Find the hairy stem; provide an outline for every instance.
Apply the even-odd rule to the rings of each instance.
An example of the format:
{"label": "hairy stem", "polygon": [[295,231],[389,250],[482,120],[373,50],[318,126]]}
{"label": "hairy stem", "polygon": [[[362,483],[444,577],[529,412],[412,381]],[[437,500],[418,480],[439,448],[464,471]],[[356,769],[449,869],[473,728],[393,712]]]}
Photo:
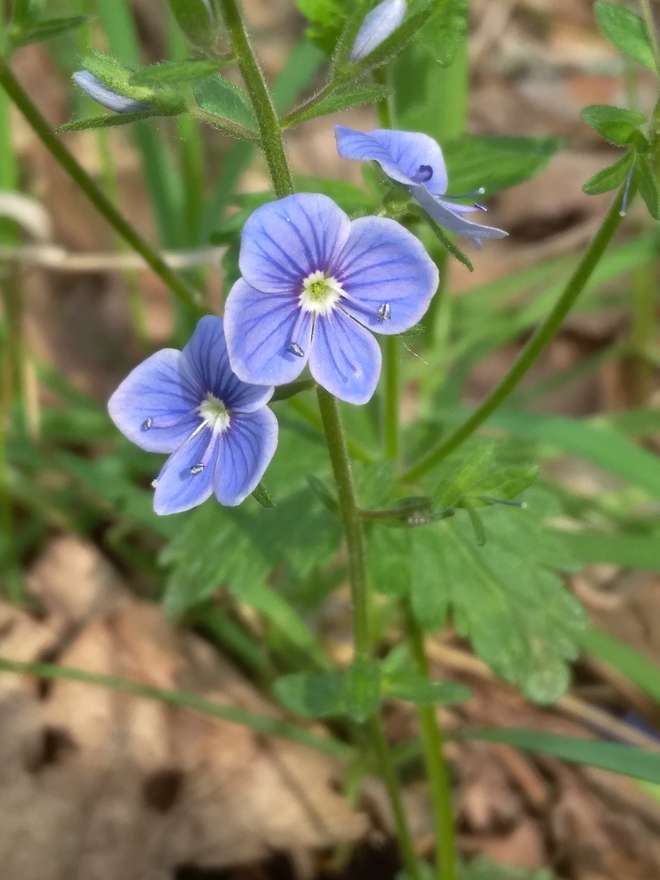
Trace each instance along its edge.
{"label": "hairy stem", "polygon": [[[460,446],[496,411],[515,389],[557,333],[566,316],[584,289],[593,272],[622,221],[621,209],[623,192],[620,190],[602,224],[573,274],[567,283],[555,306],[525,346],[509,371],[492,392],[465,422],[423,456],[403,474],[403,479],[412,481],[420,477]],[[633,187],[629,193],[632,200]]]}
{"label": "hairy stem", "polygon": [[[432,797],[436,845],[436,867],[438,880],[457,880],[457,856],[452,805],[452,796],[450,776],[444,754],[444,738],[434,706],[419,706],[418,712],[423,748]],[[408,603],[405,603],[406,628],[411,652],[419,672],[426,681],[429,677],[429,666],[425,650],[423,633]]]}
{"label": "hairy stem", "polygon": [[294,187],[285,150],[281,127],[271,94],[260,66],[252,49],[249,37],[240,13],[236,0],[220,0],[220,5],[242,76],[251,99],[261,134],[262,148],[266,158],[276,194],[281,197],[293,193]]}
{"label": "hairy stem", "polygon": [[[346,440],[336,399],[322,388],[317,388],[318,403],[338,493],[339,504],[349,556],[349,574],[353,606],[353,629],[356,660],[369,658],[371,654],[371,642],[369,628],[369,600],[363,529],[355,494]],[[293,193],[294,186],[285,151],[281,125],[276,113],[269,89],[252,49],[236,0],[220,0],[220,6],[231,38],[234,51],[259,124],[262,148],[265,154],[276,195],[281,197]],[[369,720],[368,729],[371,745],[377,756],[381,774],[388,793],[408,880],[418,880],[418,870],[413,841],[404,813],[396,772],[379,717]]]}
{"label": "hairy stem", "polygon": [[198,301],[198,293],[184,283],[152,247],[121,214],[99,188],[95,182],[53,132],[48,123],[15,78],[6,61],[0,57],[0,84],[20,111],[32,129],[52,156],[85,194],[89,200],[104,217],[113,228],[145,261],[162,280],[179,300],[189,306],[196,306]]}

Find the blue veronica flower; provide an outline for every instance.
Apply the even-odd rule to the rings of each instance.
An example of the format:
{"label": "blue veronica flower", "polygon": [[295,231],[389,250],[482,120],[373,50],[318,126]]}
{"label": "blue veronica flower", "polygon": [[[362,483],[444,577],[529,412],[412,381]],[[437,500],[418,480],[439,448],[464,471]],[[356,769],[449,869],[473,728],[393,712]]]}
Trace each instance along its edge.
{"label": "blue veronica flower", "polygon": [[360,60],[368,55],[373,51],[402,24],[406,14],[406,0],[384,0],[367,14],[359,30],[351,51],[351,60],[356,61]]}
{"label": "blue veronica flower", "polygon": [[[480,244],[482,240],[503,238],[509,234],[503,230],[479,224],[467,219],[464,215],[486,208],[478,203],[467,205],[458,203],[453,200],[471,196],[447,196],[448,178],[445,162],[440,146],[427,134],[379,129],[366,133],[338,125],[335,130],[339,156],[348,159],[378,162],[385,174],[393,180],[405,186],[413,197],[430,217],[447,229]],[[484,190],[480,189],[477,194],[483,194]]]}
{"label": "blue veronica flower", "polygon": [[72,79],[81,90],[102,106],[117,113],[127,113],[143,111],[150,109],[150,104],[133,99],[116,92],[87,70],[79,70],[72,75]]}
{"label": "blue veronica flower", "polygon": [[208,315],[199,321],[193,335],[183,350],[164,349],[152,355],[134,369],[111,396],[108,408],[112,420],[127,438],[144,450],[170,454],[155,482],[154,510],[160,515],[182,512],[201,504],[214,493],[220,504],[237,506],[256,488],[276,449],[278,432],[277,420],[267,405],[274,388],[245,384],[234,375],[229,365],[222,318]]}
{"label": "blue veronica flower", "polygon": [[244,382],[279,385],[290,382],[300,374],[307,363],[315,380],[338,398],[354,404],[365,404],[374,393],[380,374],[382,352],[371,332],[396,335],[421,320],[438,285],[438,270],[417,238],[391,219],[367,217],[352,221],[331,199],[323,195],[305,193],[286,197],[257,208],[243,228],[239,262],[242,276],[235,284],[227,299],[224,319],[231,367]]}

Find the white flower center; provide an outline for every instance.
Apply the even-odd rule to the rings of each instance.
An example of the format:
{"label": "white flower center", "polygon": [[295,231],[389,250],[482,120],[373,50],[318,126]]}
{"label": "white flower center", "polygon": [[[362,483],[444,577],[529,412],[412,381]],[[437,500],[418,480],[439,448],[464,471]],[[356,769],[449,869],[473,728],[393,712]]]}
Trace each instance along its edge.
{"label": "white flower center", "polygon": [[198,411],[203,420],[204,424],[209,427],[215,432],[222,433],[227,430],[230,424],[230,415],[222,401],[209,392],[206,397],[199,406]]}
{"label": "white flower center", "polygon": [[305,311],[323,315],[329,314],[337,302],[345,292],[337,280],[333,277],[327,277],[323,271],[316,271],[305,278],[299,300],[301,308]]}

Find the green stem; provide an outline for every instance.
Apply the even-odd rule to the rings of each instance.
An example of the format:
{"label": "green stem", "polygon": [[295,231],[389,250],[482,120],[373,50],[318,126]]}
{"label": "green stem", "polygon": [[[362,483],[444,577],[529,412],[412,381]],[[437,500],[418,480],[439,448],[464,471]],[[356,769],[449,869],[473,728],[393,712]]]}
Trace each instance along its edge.
{"label": "green stem", "polygon": [[[400,451],[400,401],[401,389],[399,340],[394,336],[386,336],[384,340],[383,349],[384,368],[383,372],[384,384],[384,448],[386,458],[395,462],[399,459]],[[378,103],[378,114],[381,127],[386,128],[393,128],[395,115],[393,91],[387,97]],[[392,80],[388,69],[382,69],[375,72],[374,77],[379,84],[386,85]]]}
{"label": "green stem", "polygon": [[[417,711],[420,727],[425,761],[430,785],[433,806],[436,844],[436,866],[438,880],[457,880],[457,856],[452,805],[452,795],[450,775],[444,755],[444,739],[435,708],[431,706],[420,706]],[[425,650],[423,634],[409,604],[405,604],[406,628],[411,652],[419,672],[426,681],[429,677],[429,666]]]}
{"label": "green stem", "polygon": [[15,78],[10,68],[4,59],[0,58],[0,84],[23,115],[30,126],[52,156],[85,194],[89,200],[104,217],[113,228],[145,261],[179,299],[188,306],[196,306],[198,302],[198,293],[184,283],[151,246],[127,221],[98,187],[92,178],[82,167],[66,147],[58,140],[45,119]]}
{"label": "green stem", "polygon": [[294,187],[286,155],[279,119],[266,81],[251,46],[250,40],[237,4],[236,0],[220,0],[221,8],[243,79],[253,104],[261,136],[262,146],[269,168],[276,194],[280,197],[293,193]]}
{"label": "green stem", "polygon": [[[620,191],[590,245],[570,279],[552,311],[530,339],[507,374],[486,399],[467,420],[405,472],[402,479],[414,481],[432,468],[469,438],[511,394],[557,333],[564,319],[584,289],[594,270],[622,221],[621,209],[623,192]],[[634,194],[634,183],[630,191],[630,199]]]}
{"label": "green stem", "polygon": [[650,0],[640,0],[641,9],[644,18],[651,43],[657,71],[660,73],[660,47],[657,34],[655,19],[651,6]]}

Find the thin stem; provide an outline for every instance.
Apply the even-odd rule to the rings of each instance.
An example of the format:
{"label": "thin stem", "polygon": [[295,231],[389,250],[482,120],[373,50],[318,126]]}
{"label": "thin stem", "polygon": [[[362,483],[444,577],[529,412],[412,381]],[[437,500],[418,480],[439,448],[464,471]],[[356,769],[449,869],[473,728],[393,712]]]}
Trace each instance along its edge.
{"label": "thin stem", "polygon": [[187,285],[163,260],[147,241],[128,222],[102,192],[91,177],[82,167],[66,147],[58,140],[45,119],[15,78],[10,68],[4,59],[0,58],[0,83],[43,144],[66,173],[70,176],[91,202],[113,228],[145,261],[179,299],[188,306],[195,307],[199,300],[198,293]]}
{"label": "thin stem", "polygon": [[239,10],[236,0],[220,0],[220,5],[244,82],[251,98],[261,135],[262,146],[269,168],[276,194],[281,197],[293,193],[294,187],[285,151],[279,119],[266,81],[251,46],[250,40]]}
{"label": "thin stem", "polygon": [[[431,789],[434,817],[436,845],[436,867],[438,880],[457,880],[457,854],[455,836],[450,775],[444,755],[444,737],[437,716],[435,708],[431,706],[420,706],[417,711],[421,733],[426,766]],[[419,671],[426,681],[429,677],[429,666],[425,650],[423,634],[409,604],[405,604],[406,627],[411,653]]]}
{"label": "thin stem", "polygon": [[343,521],[349,559],[349,577],[351,589],[353,609],[353,630],[356,660],[370,657],[370,638],[368,616],[368,590],[365,560],[364,537],[360,514],[356,501],[350,462],[344,432],[336,399],[326,391],[319,387],[317,391],[318,402],[337,489],[339,505]]}
{"label": "thin stem", "polygon": [[[491,393],[467,420],[405,472],[403,479],[410,481],[417,479],[437,464],[469,438],[511,394],[557,333],[564,319],[584,289],[593,272],[622,221],[621,209],[623,192],[620,190],[602,224],[569,281],[552,311],[530,339],[507,374]],[[630,200],[634,194],[634,184],[630,192]]]}
{"label": "thin stem", "polygon": [[[401,389],[399,340],[394,336],[386,336],[384,341],[383,350],[384,368],[383,372],[384,384],[384,448],[386,458],[395,462],[399,459],[400,451],[400,401]],[[381,127],[386,128],[393,128],[395,111],[393,93],[378,102],[378,114]],[[374,77],[380,84],[387,85],[391,78],[389,69],[382,69],[375,72]]]}

